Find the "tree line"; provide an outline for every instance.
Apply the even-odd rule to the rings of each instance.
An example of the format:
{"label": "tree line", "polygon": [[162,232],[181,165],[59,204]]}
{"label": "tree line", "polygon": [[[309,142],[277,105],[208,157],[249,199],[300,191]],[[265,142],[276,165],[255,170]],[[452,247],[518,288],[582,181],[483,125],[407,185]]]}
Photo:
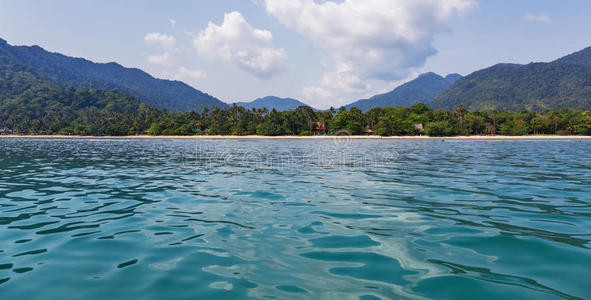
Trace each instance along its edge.
{"label": "tree line", "polygon": [[[0,104],[0,129],[7,128],[16,134],[112,135],[118,136],[147,134],[152,135],[250,135],[279,136],[284,135],[305,136],[315,134],[334,134],[344,129],[353,135],[370,134],[385,136],[424,135],[435,136],[474,135],[527,135],[536,134],[591,135],[591,112],[566,109],[548,111],[540,113],[534,111],[500,112],[469,111],[461,105],[454,110],[434,110],[421,103],[406,107],[373,108],[366,112],[353,108],[348,110],[343,107],[337,110],[317,111],[307,106],[301,106],[294,110],[284,111],[261,109],[248,109],[234,105],[228,108],[205,109],[201,112],[194,111],[177,114],[168,113],[145,104],[126,94],[112,91],[58,87],[49,85],[39,85],[16,96],[3,100]],[[318,124],[322,124],[322,130],[315,130]]]}
{"label": "tree line", "polygon": [[323,123],[327,134],[333,134],[346,129],[351,135],[370,134],[385,136],[427,135],[433,136],[478,135],[521,135],[544,134],[575,135],[591,135],[591,112],[566,109],[548,111],[541,113],[533,111],[505,112],[492,112],[468,111],[461,105],[453,111],[433,110],[421,103],[407,107],[373,108],[365,113],[354,107],[348,110],[343,107],[338,110],[316,111],[304,105],[294,110],[280,111],[261,109],[249,110],[237,105],[224,109],[215,108],[210,111],[206,109],[201,113],[191,112],[174,115],[168,114],[151,124],[146,133],[152,135],[193,135],[198,134],[221,135],[261,135],[268,136],[297,135],[302,136],[311,135],[316,122]]}

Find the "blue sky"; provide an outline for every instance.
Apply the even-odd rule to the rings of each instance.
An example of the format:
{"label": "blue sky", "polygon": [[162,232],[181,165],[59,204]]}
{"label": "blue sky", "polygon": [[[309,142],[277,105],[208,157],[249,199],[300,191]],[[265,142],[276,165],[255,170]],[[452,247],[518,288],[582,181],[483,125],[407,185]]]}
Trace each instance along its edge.
{"label": "blue sky", "polygon": [[591,1],[581,0],[556,1],[552,0],[488,1],[466,0],[350,0],[342,1],[286,0],[106,1],[56,0],[52,1],[0,0],[0,37],[15,45],[39,45],[48,50],[101,62],[115,61],[125,66],[140,68],[159,78],[179,79],[226,102],[247,101],[269,95],[297,98],[317,108],[336,107],[378,93],[387,91],[423,72],[432,71],[442,75],[456,72],[464,75],[499,62],[528,63],[534,61],[549,61],[569,53],[591,46]]}

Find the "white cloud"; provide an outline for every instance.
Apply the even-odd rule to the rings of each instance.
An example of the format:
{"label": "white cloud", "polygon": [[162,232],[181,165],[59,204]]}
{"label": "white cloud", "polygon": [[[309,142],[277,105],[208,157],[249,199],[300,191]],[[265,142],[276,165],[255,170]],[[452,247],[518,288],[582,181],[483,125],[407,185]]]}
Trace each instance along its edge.
{"label": "white cloud", "polygon": [[523,16],[523,19],[527,21],[534,22],[536,22],[547,23],[551,21],[551,19],[549,15],[545,13],[540,13],[542,14],[527,14]]}
{"label": "white cloud", "polygon": [[[322,101],[329,100],[335,97],[335,92],[330,89],[316,86],[306,86],[302,88],[302,94],[305,99],[312,99],[316,101]],[[316,106],[314,107],[318,107],[320,106]],[[320,107],[323,108],[325,107]]]}
{"label": "white cloud", "polygon": [[171,65],[170,56],[171,55],[167,52],[166,52],[161,55],[152,55],[148,57],[148,62],[152,64],[162,65],[166,66]]}
{"label": "white cloud", "polygon": [[169,22],[172,28],[175,29],[177,24],[176,22],[177,21],[173,19],[169,19]]}
{"label": "white cloud", "polygon": [[153,33],[149,33],[144,37],[144,41],[148,44],[157,44],[165,48],[172,48],[175,44],[175,38],[172,36],[155,32]]}
{"label": "white cloud", "polygon": [[179,67],[174,77],[177,80],[189,79],[190,80],[198,80],[203,79],[205,78],[205,74],[200,70],[195,70],[189,69],[185,67]]}
{"label": "white cloud", "polygon": [[[354,71],[347,65],[341,65],[336,67],[336,71],[326,73],[322,78],[319,86],[306,86],[302,88],[302,93],[307,100],[318,101],[334,100],[334,99],[338,94],[355,95],[364,93],[369,87],[369,85],[363,82]],[[346,104],[347,99],[340,99],[332,102],[337,105],[341,105]],[[321,102],[316,104],[321,107]]]}
{"label": "white cloud", "polygon": [[285,70],[287,56],[284,49],[273,48],[273,38],[271,32],[265,30],[253,29],[245,20],[239,12],[233,12],[225,14],[223,23],[219,26],[210,22],[207,27],[198,34],[193,43],[199,55],[212,60],[217,60],[231,63],[246,71],[250,72],[259,77],[266,78]]}
{"label": "white cloud", "polygon": [[429,56],[436,54],[436,50],[433,46],[434,37],[439,33],[448,31],[447,23],[452,18],[476,7],[478,3],[474,0],[352,0],[337,1],[291,0],[265,0],[264,4],[268,13],[278,19],[282,24],[299,32],[313,41],[332,58],[332,70],[324,75],[319,88],[308,87],[304,89],[303,94],[318,94],[329,95],[327,90],[355,92],[361,93],[369,87],[367,80],[395,81],[406,77],[415,69],[423,66]]}

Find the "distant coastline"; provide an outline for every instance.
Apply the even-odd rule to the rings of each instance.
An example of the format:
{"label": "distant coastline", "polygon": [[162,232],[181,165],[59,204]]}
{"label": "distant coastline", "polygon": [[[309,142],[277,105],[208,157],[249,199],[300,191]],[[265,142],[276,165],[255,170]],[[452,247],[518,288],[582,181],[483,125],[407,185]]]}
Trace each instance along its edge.
{"label": "distant coastline", "polygon": [[515,136],[491,135],[454,136],[444,137],[416,136],[378,136],[374,135],[368,136],[361,135],[349,136],[333,136],[329,135],[317,136],[264,136],[258,135],[236,136],[229,135],[225,136],[219,135],[213,135],[209,136],[205,135],[183,136],[165,135],[144,135],[122,136],[91,136],[69,135],[0,135],[0,139],[5,138],[56,139],[271,139],[316,140],[340,138],[347,139],[369,140],[386,139],[420,139],[424,140],[435,139],[452,139],[461,140],[465,139],[482,140],[539,140],[550,139],[554,140],[558,139],[562,140],[577,139],[591,139],[591,136],[569,135],[537,135]]}

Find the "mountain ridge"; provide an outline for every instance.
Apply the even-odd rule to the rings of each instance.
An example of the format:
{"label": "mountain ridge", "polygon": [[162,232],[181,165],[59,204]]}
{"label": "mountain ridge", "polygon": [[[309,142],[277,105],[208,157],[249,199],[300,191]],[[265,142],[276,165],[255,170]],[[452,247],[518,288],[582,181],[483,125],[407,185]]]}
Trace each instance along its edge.
{"label": "mountain ridge", "polygon": [[361,99],[345,106],[348,109],[355,107],[363,111],[376,107],[385,107],[390,106],[394,107],[401,106],[409,106],[420,102],[427,103],[431,101],[436,96],[443,91],[457,80],[462,77],[459,73],[448,74],[445,78],[433,72],[427,72],[410,81],[403,84],[391,91],[383,94],[379,94],[367,99]]}
{"label": "mountain ridge", "polygon": [[267,97],[258,98],[252,101],[248,102],[236,102],[235,104],[243,107],[247,109],[252,109],[265,108],[269,111],[274,109],[278,111],[293,110],[300,106],[310,106],[296,99],[292,98],[284,98],[273,96],[265,96]]}
{"label": "mountain ridge", "polygon": [[453,109],[462,103],[468,110],[479,110],[488,111],[497,110],[516,111],[525,109],[530,110],[541,111],[564,108],[591,110],[591,47],[589,47],[549,62],[538,62],[521,65],[517,64],[500,63],[487,68],[476,71],[459,80],[435,98],[430,104],[432,108]]}
{"label": "mountain ridge", "polygon": [[193,110],[200,111],[206,107],[210,109],[217,106],[221,108],[227,107],[227,104],[212,96],[202,92],[182,82],[155,78],[149,74],[137,68],[127,68],[115,62],[101,63],[96,63],[83,58],[67,56],[59,53],[51,52],[45,50],[39,46],[11,46],[6,40],[0,39],[0,70],[9,69],[33,72],[45,80],[53,84],[64,87],[87,88],[106,90],[115,90],[133,95],[147,104],[174,112],[179,112]]}

